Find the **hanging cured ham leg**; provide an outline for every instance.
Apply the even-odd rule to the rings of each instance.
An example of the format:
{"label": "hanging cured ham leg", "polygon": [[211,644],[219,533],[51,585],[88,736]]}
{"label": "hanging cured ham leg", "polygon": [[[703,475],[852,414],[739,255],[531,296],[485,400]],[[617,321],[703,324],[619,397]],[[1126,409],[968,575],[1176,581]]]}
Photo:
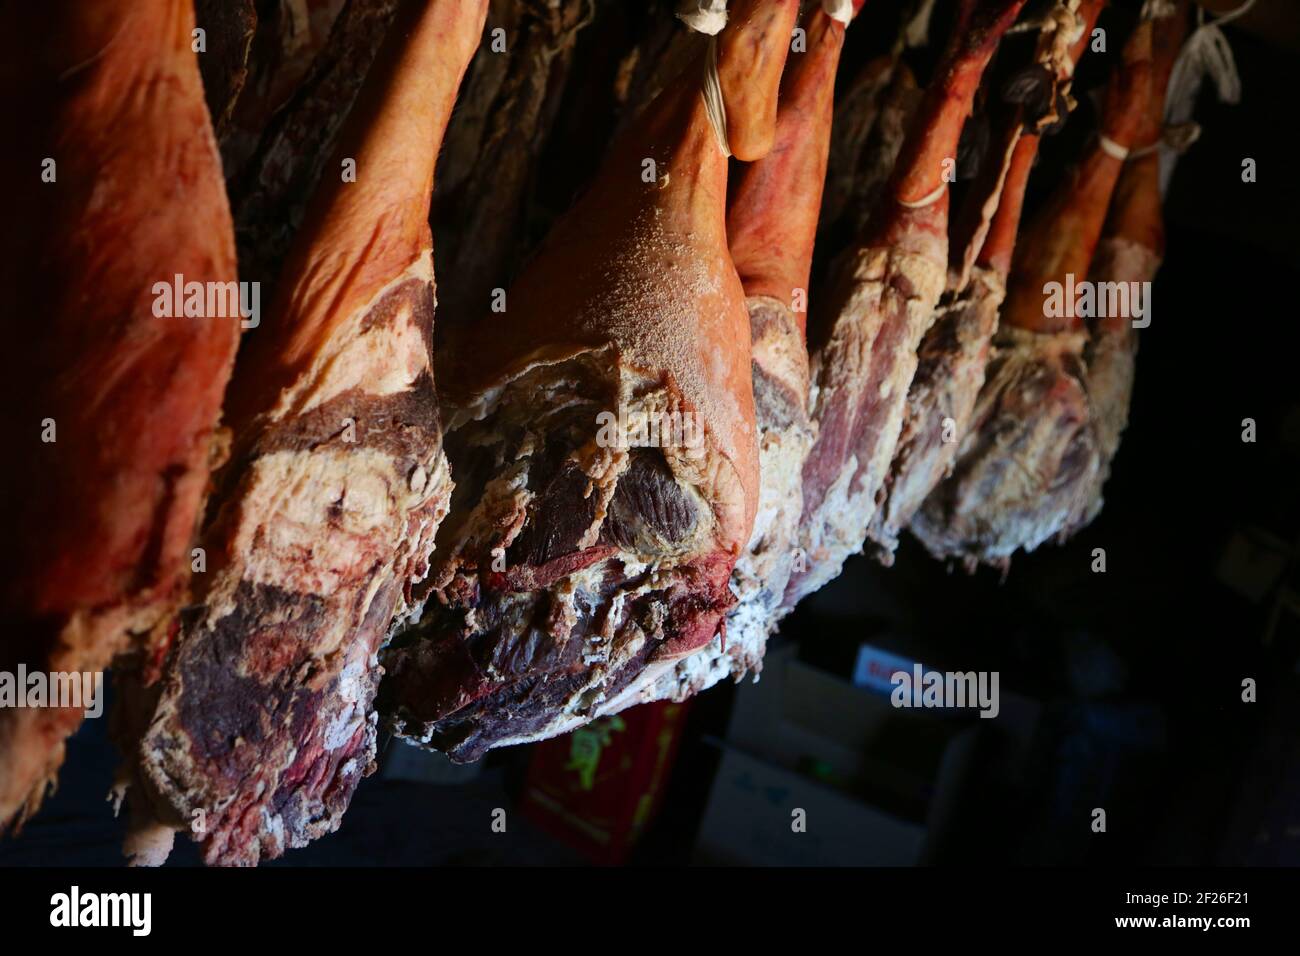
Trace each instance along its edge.
{"label": "hanging cured ham leg", "polygon": [[828,339],[812,355],[811,411],[820,432],[804,468],[801,539],[808,570],[792,578],[785,601],[790,606],[837,575],[847,557],[861,549],[900,430],[907,392],[916,368],[918,347],[945,284],[947,268],[947,188],[962,124],[970,111],[976,87],[997,44],[1022,7],[1021,0],[963,2],[957,27],[917,114],[889,186],[867,232],[847,258],[828,299]]}
{"label": "hanging cured ham leg", "polygon": [[805,17],[806,51],[792,53],[782,83],[775,144],[769,155],[743,169],[732,192],[726,224],[732,256],[746,296],[752,343],[752,370],[759,453],[759,502],[751,539],[732,572],[732,589],[739,602],[727,615],[724,632],[639,693],[622,695],[628,704],[654,699],[683,699],[729,676],[735,679],[760,671],[767,638],[775,628],[788,579],[798,560],[796,549],[801,505],[801,471],[814,435],[807,411],[808,363],[805,337],[807,290],[828,154],[836,72],[847,26],[841,19],[855,14],[862,4],[846,9],[827,2]]}
{"label": "hanging cured ham leg", "polygon": [[969,282],[926,335],[919,350],[917,372],[910,389],[905,419],[885,489],[885,496],[868,530],[880,562],[891,565],[899,532],[952,465],[959,437],[965,433],[982,384],[1000,308],[1005,295],[1005,283],[1025,188],[1037,145],[1025,136],[1016,145],[998,209],[971,273]]}
{"label": "hanging cured ham leg", "polygon": [[1050,105],[1048,115],[1029,117],[1022,106],[1012,110],[1002,140],[1009,149],[1010,160],[1003,164],[1000,151],[990,161],[988,196],[977,190],[972,204],[979,213],[988,208],[997,208],[990,223],[973,225],[968,248],[955,250],[959,287],[921,343],[917,371],[908,394],[904,423],[881,503],[868,531],[882,563],[890,564],[899,534],[928,495],[950,469],[981,390],[1016,239],[1025,189],[1038,151],[1039,134],[1020,131],[1028,124],[1032,130],[1058,121],[1057,104],[1071,102],[1057,91],[1067,89],[1074,65],[1087,48],[1091,30],[1104,0],[1086,0],[1081,4],[1061,3],[1049,33],[1040,40],[1036,57],[1040,76],[1054,77],[1055,87],[1040,99]]}
{"label": "hanging cured ham leg", "polygon": [[405,4],[391,30],[388,48],[368,78],[333,170],[355,161],[355,180],[334,171],[320,188],[296,241],[270,315],[239,364],[229,406],[236,439],[213,521],[203,536],[210,564],[200,605],[188,614],[165,676],[161,700],[139,752],[143,775],[162,812],[187,825],[202,810],[204,859],[211,864],[252,864],[335,830],[359,780],[372,769],[377,723],[371,707],[379,675],[374,661],[393,619],[414,610],[413,585],[423,578],[450,492],[431,369],[434,292],[428,213],[435,161],[462,75],[480,37],[487,0],[418,0]]}
{"label": "hanging cured ham leg", "polygon": [[1129,159],[1116,186],[1104,233],[1090,268],[1096,288],[1114,288],[1130,295],[1130,308],[1095,318],[1086,352],[1088,393],[1098,445],[1099,467],[1082,525],[1092,521],[1103,506],[1102,490],[1128,419],[1138,343],[1134,322],[1149,320],[1150,299],[1144,301],[1148,314],[1140,319],[1133,315],[1131,295],[1153,281],[1163,254],[1164,240],[1159,173],[1165,99],[1170,76],[1186,30],[1187,5],[1179,3],[1166,16],[1153,19],[1153,80],[1149,104],[1134,154]]}
{"label": "hanging cured ham leg", "polygon": [[731,570],[750,537],[759,491],[746,297],[730,257],[725,234],[726,143],[740,160],[758,159],[773,145],[779,82],[799,4],[769,0],[737,2],[710,58],[681,76],[622,134],[590,189],[560,223],[510,291],[504,311],[484,319],[454,363],[457,378],[441,382],[457,491],[439,539],[432,581],[437,593],[419,626],[396,639],[383,656],[386,675],[381,701],[394,731],[462,760],[474,760],[489,748],[562,733],[613,707],[627,688],[652,682],[712,639],[734,601],[729,589]]}
{"label": "hanging cured ham leg", "polygon": [[1075,283],[1086,278],[1116,180],[1141,123],[1151,80],[1151,25],[1144,21],[1135,29],[1109,87],[1100,134],[1072,176],[1027,229],[1021,243],[1025,251],[1013,269],[993,357],[951,477],[939,485],[913,519],[911,529],[937,558],[960,558],[971,568],[980,561],[1004,567],[1016,549],[1030,550],[1080,519],[1100,463],[1084,383],[1083,349],[1087,335],[1073,305]]}
{"label": "hanging cured ham leg", "polygon": [[[7,123],[21,134],[7,141],[0,164],[9,192],[0,269],[14,346],[4,352],[3,399],[7,461],[0,488],[6,540],[0,582],[0,672],[102,673],[117,652],[161,644],[175,609],[186,599],[195,526],[206,493],[210,463],[220,455],[219,411],[241,328],[233,232],[218,157],[191,39],[193,12],[190,0],[51,1],[38,4],[7,4],[0,16],[0,100]],[[0,830],[35,811],[63,760],[64,743],[92,705],[0,708]]]}

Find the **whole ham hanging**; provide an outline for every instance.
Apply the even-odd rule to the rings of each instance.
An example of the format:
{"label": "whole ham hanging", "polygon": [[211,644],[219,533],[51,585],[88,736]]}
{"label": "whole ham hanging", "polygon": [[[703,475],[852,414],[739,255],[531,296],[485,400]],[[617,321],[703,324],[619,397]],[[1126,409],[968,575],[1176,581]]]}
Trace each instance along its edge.
{"label": "whole ham hanging", "polygon": [[[759,454],[759,500],[752,534],[732,573],[732,589],[739,602],[728,613],[723,632],[654,682],[622,694],[624,704],[667,698],[681,700],[728,677],[738,680],[760,670],[768,636],[776,627],[789,574],[803,560],[797,548],[802,466],[814,437],[807,410],[808,360],[805,338],[809,281],[822,189],[825,182],[836,76],[847,25],[831,15],[835,4],[822,4],[805,15],[806,49],[792,53],[782,80],[775,144],[770,154],[740,171],[729,202],[727,226],[730,251],[747,298],[752,346],[752,371]],[[847,12],[857,15],[861,2]]]}
{"label": "whole ham hanging", "polygon": [[210,864],[254,864],[335,830],[359,780],[373,769],[377,727],[372,704],[379,677],[375,656],[393,621],[419,609],[412,587],[423,579],[452,487],[441,439],[432,368],[434,278],[428,213],[436,158],[463,74],[481,35],[488,0],[407,0],[358,101],[329,174],[325,177],[291,250],[273,307],[241,358],[227,408],[236,439],[203,540],[212,564],[167,664],[160,701],[139,749],[140,777],[163,823],[187,827],[200,810],[205,824],[196,835]]}
{"label": "whole ham hanging", "polygon": [[828,298],[816,310],[826,313],[824,341],[812,341],[811,412],[819,433],[804,468],[800,543],[806,556],[807,570],[792,576],[785,600],[790,606],[837,575],[847,557],[861,549],[898,438],[908,389],[917,365],[917,348],[933,316],[947,273],[948,184],[954,171],[958,138],[981,77],[1001,37],[1019,12],[1024,0],[965,0],[943,59],[917,113],[893,175],[864,236],[844,260]]}
{"label": "whole ham hanging", "polygon": [[969,569],[982,562],[1005,568],[1015,550],[1030,550],[1078,522],[1086,511],[1099,466],[1096,436],[1091,424],[1083,355],[1087,332],[1074,307],[1073,291],[1086,281],[1114,185],[1141,126],[1151,82],[1151,23],[1144,20],[1134,29],[1108,87],[1101,129],[1079,165],[1024,232],[1009,283],[993,357],[950,477],[933,491],[911,522],[911,530],[936,557],[961,559]]}
{"label": "whole ham hanging", "polygon": [[[898,536],[930,492],[950,470],[962,437],[966,434],[977,397],[981,389],[1003,298],[1028,178],[1038,152],[1039,129],[1065,121],[1058,113],[1072,103],[1067,92],[1075,64],[1087,49],[1092,28],[1105,0],[1063,0],[1048,19],[1036,51],[1034,66],[1011,84],[1018,100],[1034,99],[1047,110],[1034,116],[1023,102],[1008,112],[999,141],[970,197],[968,222],[953,229],[964,236],[952,252],[955,290],[921,343],[916,374],[909,391],[903,426],[883,494],[868,533],[882,562],[890,565]],[[1050,81],[1048,90],[1020,90],[1029,80],[1039,84]]]}
{"label": "whole ham hanging", "polygon": [[619,694],[652,682],[713,639],[734,600],[729,588],[733,566],[749,540],[758,501],[758,465],[745,294],[728,251],[725,227],[727,152],[748,161],[767,154],[775,134],[778,87],[798,6],[797,0],[742,0],[701,61],[672,83],[620,137],[590,188],[556,227],[500,305],[467,336],[441,384],[457,491],[439,537],[431,583],[437,594],[419,623],[385,650],[381,701],[393,732],[464,762],[492,747],[560,734],[620,705]]}
{"label": "whole ham hanging", "polygon": [[[14,347],[7,349],[3,379],[5,445],[11,452],[0,487],[6,534],[0,602],[0,671],[66,672],[89,690],[116,653],[133,649],[150,656],[164,640],[176,609],[186,601],[194,531],[207,490],[209,467],[223,455],[224,437],[216,425],[243,321],[231,218],[192,39],[192,0],[50,0],[37,4],[6,4],[0,15],[0,102],[11,131],[0,164],[9,192],[0,269]],[[65,742],[92,704],[0,708],[0,830],[34,812],[62,762]]]}

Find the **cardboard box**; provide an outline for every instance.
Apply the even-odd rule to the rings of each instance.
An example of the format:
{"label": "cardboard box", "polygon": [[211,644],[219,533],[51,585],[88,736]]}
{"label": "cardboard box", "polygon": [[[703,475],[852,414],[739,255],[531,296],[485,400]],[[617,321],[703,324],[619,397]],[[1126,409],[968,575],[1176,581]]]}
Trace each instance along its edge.
{"label": "cardboard box", "polygon": [[[998,734],[1017,751],[1027,746],[1037,722],[1038,704],[1005,692],[1000,694],[1002,709],[996,720],[980,720],[972,711],[897,709],[890,702],[887,677],[858,687],[852,681],[799,660],[793,645],[770,645],[760,683],[741,686],[722,748],[724,752],[697,841],[697,858],[702,862],[790,865],[907,865],[924,862],[939,852],[988,734]],[[881,652],[883,663],[874,669],[875,676],[905,661]],[[806,810],[806,832],[791,829],[793,812]]]}
{"label": "cardboard box", "polygon": [[726,750],[720,765],[697,842],[696,861],[705,864],[808,866],[864,865],[893,866],[916,864],[921,858],[926,837],[925,826],[898,818],[805,777],[736,750]]}

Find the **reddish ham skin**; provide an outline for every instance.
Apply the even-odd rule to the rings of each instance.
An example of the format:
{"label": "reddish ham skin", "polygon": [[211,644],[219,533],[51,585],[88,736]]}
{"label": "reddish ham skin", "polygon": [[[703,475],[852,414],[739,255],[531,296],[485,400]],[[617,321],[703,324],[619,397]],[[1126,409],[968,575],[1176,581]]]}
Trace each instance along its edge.
{"label": "reddish ham skin", "polygon": [[[1017,264],[1010,277],[1003,323],[1009,327],[1044,333],[1076,331],[1082,327],[1082,320],[1073,316],[1051,317],[1043,306],[1045,282],[1064,281],[1065,275],[1085,276],[1101,234],[1110,198],[1125,163],[1103,149],[1098,140],[1026,231],[1022,243],[1033,253]],[[1126,46],[1124,64],[1107,90],[1101,133],[1123,148],[1132,148],[1143,123],[1146,97],[1151,81],[1150,23],[1140,25]]]}
{"label": "reddish ham skin", "polygon": [[988,233],[976,259],[976,265],[995,272],[1004,277],[1009,273],[1017,236],[1026,188],[1038,149],[1039,137],[1033,133],[1020,136],[1012,156],[997,212],[990,224]]}
{"label": "reddish ham skin", "polygon": [[[1152,71],[1151,92],[1134,141],[1134,150],[1145,154],[1129,158],[1117,182],[1105,225],[1103,243],[1126,242],[1149,251],[1158,263],[1164,252],[1165,235],[1158,172],[1160,156],[1157,147],[1162,138],[1165,105],[1170,77],[1187,31],[1187,0],[1178,0],[1173,15],[1152,21]],[[1131,323],[1121,316],[1109,316],[1096,323],[1105,330],[1131,330]]]}
{"label": "reddish ham skin", "polygon": [[[0,59],[2,113],[17,135],[9,137],[0,166],[10,186],[0,270],[15,328],[4,379],[5,445],[14,451],[0,490],[6,530],[0,603],[0,670],[99,672],[121,651],[157,648],[187,593],[192,537],[207,489],[209,466],[223,448],[216,423],[240,332],[240,317],[155,317],[155,282],[234,282],[237,278],[230,212],[191,37],[193,14],[190,0],[99,0],[49,0],[36,4],[6,4],[0,22],[7,49]],[[64,740],[81,722],[80,708],[0,711],[0,831],[36,811],[63,758]],[[54,182],[41,181],[44,159],[56,161]],[[56,441],[41,441],[44,419],[54,420]]]}
{"label": "reddish ham skin", "polygon": [[[1036,128],[1055,118],[1055,111],[1035,122],[1017,108],[1008,119],[1001,138],[1003,160],[994,161],[973,188],[973,198],[956,229],[967,245],[952,250],[950,281],[955,287],[948,305],[921,342],[917,371],[909,392],[903,427],[880,504],[868,532],[878,560],[891,565],[899,535],[932,490],[951,470],[961,439],[968,431],[976,400],[984,383],[993,335],[997,328],[1030,171],[1036,159],[1040,135],[1022,130],[1028,121]],[[1076,63],[1088,48],[1091,31],[1105,0],[1085,0],[1076,12],[1081,26],[1079,37],[1057,68],[1057,90],[1067,89]],[[1050,63],[1059,38],[1053,30],[1041,39],[1036,55],[1040,63]],[[990,206],[996,209],[991,219],[984,219]]]}
{"label": "reddish ham skin", "polygon": [[[1052,16],[1044,25],[1034,58],[1039,69],[1054,71],[1049,103],[1042,115],[1030,116],[1023,104],[1014,111],[1024,122],[1016,125],[1013,116],[999,143],[1002,164],[986,163],[973,189],[973,201],[967,203],[951,226],[952,245],[950,291],[964,290],[970,276],[970,270],[985,241],[1004,186],[1002,179],[1009,170],[1011,154],[1023,136],[1034,138],[1033,156],[1037,151],[1037,139],[1041,131],[1066,120],[1076,101],[1070,93],[1075,66],[1091,45],[1093,28],[1107,0],[1071,0],[1077,4],[1075,10],[1052,8]],[[1008,243],[1002,250],[1009,257],[1013,247]],[[1066,45],[1071,36],[1077,36],[1072,45]],[[1010,268],[1002,268],[1003,279]]]}
{"label": "reddish ham skin", "polygon": [[858,247],[847,256],[826,303],[828,342],[813,344],[812,372],[813,388],[812,413],[819,435],[804,467],[801,542],[809,568],[791,579],[784,602],[790,606],[837,575],[847,557],[861,548],[900,432],[907,391],[916,368],[916,351],[943,288],[947,263],[948,198],[944,173],[955,160],[957,141],[980,79],[997,43],[1024,3],[1013,0],[985,4],[963,3],[952,41],[916,114],[886,193]]}
{"label": "reddish ham skin", "polygon": [[957,437],[965,433],[981,387],[1001,304],[1005,293],[1005,276],[1024,190],[1037,145],[1025,136],[1016,144],[997,213],[990,225],[990,233],[971,272],[970,281],[926,334],[919,349],[917,372],[910,387],[905,418],[881,502],[868,531],[880,563],[890,566],[900,531],[951,466],[957,450]]}
{"label": "reddish ham skin", "polygon": [[168,659],[157,708],[138,750],[138,780],[163,825],[186,826],[202,810],[205,827],[194,834],[209,865],[255,865],[336,829],[360,779],[373,770],[378,723],[372,706],[379,679],[375,658],[395,619],[419,608],[413,587],[426,576],[433,540],[451,491],[432,376],[434,294],[431,233],[427,220],[436,159],[463,74],[480,38],[488,0],[406,0],[366,81],[332,167],[341,171],[342,156],[356,160],[355,182],[336,173],[324,180],[298,233],[265,323],[241,357],[227,411],[237,438],[203,542],[212,556],[199,603],[187,610],[175,649]]}
{"label": "reddish ham skin", "polygon": [[[773,150],[743,171],[729,201],[728,240],[737,271],[748,297],[766,296],[781,302],[790,302],[797,289],[807,294],[813,247],[829,151],[829,133],[834,101],[834,83],[846,28],[816,7],[805,24],[807,49],[794,57],[781,86],[780,116]],[[806,310],[793,313],[802,335],[806,330]]]}
{"label": "reddish ham skin", "polygon": [[720,84],[727,111],[727,137],[732,155],[740,161],[749,162],[763,158],[771,151],[776,133],[779,83],[789,51],[789,44],[778,45],[769,41],[774,36],[790,36],[800,4],[791,0],[768,0],[764,3],[738,0],[730,8],[728,26],[718,37],[718,59]]}
{"label": "reddish ham skin", "polygon": [[503,573],[490,572],[485,575],[487,585],[491,590],[524,592],[547,588],[576,572],[590,567],[614,555],[618,549],[605,545],[563,556],[536,566],[525,564],[516,566]]}
{"label": "reddish ham skin", "polygon": [[801,469],[814,435],[807,413],[808,363],[804,337],[809,276],[830,143],[835,80],[846,29],[817,5],[804,18],[807,45],[803,53],[793,53],[782,82],[774,148],[764,158],[741,169],[729,200],[727,231],[732,257],[745,291],[750,320],[754,393],[759,445],[759,503],[751,537],[732,574],[731,589],[738,601],[728,613],[723,630],[704,646],[652,682],[641,680],[620,695],[623,706],[659,699],[682,700],[728,677],[738,680],[761,671],[767,638],[778,622],[785,588],[796,562]]}
{"label": "reddish ham skin", "polygon": [[[1123,164],[1095,141],[1077,168],[1026,230],[1020,245],[1028,251],[1014,266],[985,386],[978,397],[970,430],[961,443],[952,476],[937,487],[913,519],[911,529],[933,555],[942,559],[959,559],[971,571],[981,562],[1006,569],[1012,554],[1068,532],[1086,512],[1099,467],[1099,454],[1086,391],[1083,353],[1086,337],[1080,318],[1047,316],[1045,283],[1087,276],[1113,189]],[[1107,90],[1102,132],[1122,148],[1131,147],[1140,128],[1152,77],[1150,23],[1141,23],[1131,36]]]}
{"label": "reddish ham skin", "polygon": [[[440,388],[449,419],[448,448],[460,487],[438,541],[432,582],[436,595],[422,621],[387,648],[381,704],[393,732],[462,761],[478,759],[487,749],[563,733],[599,715],[626,689],[671,666],[712,639],[734,600],[728,588],[732,568],[750,536],[757,504],[758,470],[745,295],[728,252],[725,224],[728,164],[701,98],[703,62],[696,62],[623,132],[588,191],[559,223],[508,293],[508,310],[468,330]],[[778,84],[798,6],[793,0],[741,0],[716,42],[730,148],[737,158],[754,159],[774,143]],[[601,443],[596,423],[600,413],[644,406],[691,414],[703,423],[704,443],[694,464],[676,448],[624,449]],[[557,558],[582,570],[552,581]],[[656,182],[640,180],[646,158],[656,161]],[[511,583],[547,585],[520,591],[498,586]]]}
{"label": "reddish ham skin", "polygon": [[[1136,143],[1138,151],[1149,151],[1128,161],[1116,185],[1103,236],[1098,245],[1091,268],[1093,282],[1143,283],[1153,281],[1164,253],[1164,230],[1159,183],[1160,154],[1157,147],[1163,134],[1163,119],[1169,78],[1187,30],[1187,3],[1179,2],[1172,15],[1153,21],[1153,80],[1149,102]],[[1120,315],[1094,319],[1085,357],[1088,365],[1087,388],[1101,461],[1085,515],[1078,527],[1086,526],[1100,511],[1104,502],[1102,492],[1127,422],[1139,339],[1129,317]]]}

